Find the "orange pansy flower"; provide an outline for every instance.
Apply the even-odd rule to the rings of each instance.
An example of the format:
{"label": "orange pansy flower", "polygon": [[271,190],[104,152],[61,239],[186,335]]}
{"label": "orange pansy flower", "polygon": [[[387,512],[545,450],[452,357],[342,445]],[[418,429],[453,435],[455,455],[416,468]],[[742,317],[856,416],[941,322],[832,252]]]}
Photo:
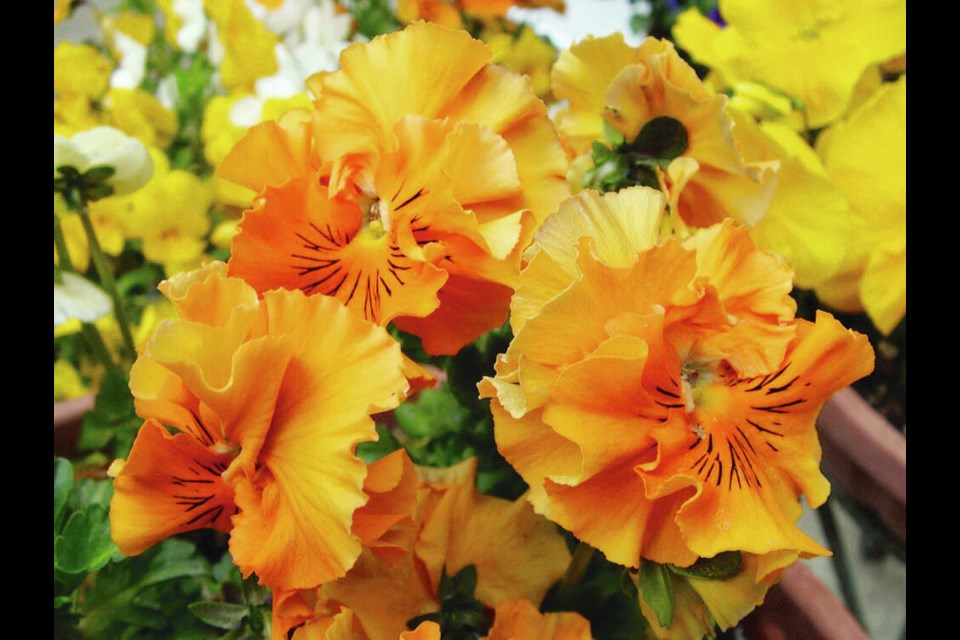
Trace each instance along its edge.
{"label": "orange pansy flower", "polygon": [[530,485],[534,508],[621,564],[636,567],[641,558],[682,566],[729,549],[761,554],[779,551],[819,555],[827,552],[796,527],[802,493],[814,507],[826,500],[830,486],[819,471],[820,449],[815,428],[816,416],[829,395],[872,370],[874,356],[865,336],[848,331],[825,312],[814,323],[793,319],[794,305],[789,296],[791,271],[779,257],[756,249],[745,230],[729,221],[697,232],[685,242],[658,238],[665,198],[653,189],[638,187],[603,196],[589,190],[568,201],[541,228],[513,303],[514,340],[496,365],[497,375],[480,383],[482,397],[491,397],[498,448]]}
{"label": "orange pansy flower", "polygon": [[[383,329],[361,320],[335,300],[286,291],[267,292],[262,298],[242,280],[225,277],[226,265],[219,263],[167,280],[160,288],[176,309],[180,319],[161,322],[132,369],[130,385],[139,415],[146,420],[126,461],[112,467],[115,491],[111,506],[111,535],[126,555],[138,554],[166,537],[194,529],[211,528],[230,533],[230,552],[245,577],[256,571],[261,583],[272,587],[307,588],[343,575],[358,557],[362,540],[377,536],[377,521],[390,520],[389,510],[378,507],[377,494],[390,490],[389,478],[371,474],[372,485],[363,490],[367,467],[353,454],[357,443],[377,438],[370,414],[396,407],[406,390],[399,347]],[[354,517],[366,502],[373,520],[360,524]]]}
{"label": "orange pansy flower", "polygon": [[395,639],[407,629],[408,620],[440,610],[438,595],[443,570],[451,577],[472,564],[477,572],[475,599],[490,610],[517,599],[540,603],[550,586],[562,576],[571,558],[564,541],[554,525],[536,514],[525,500],[509,501],[481,494],[475,489],[476,459],[445,469],[414,467],[404,453],[400,452],[405,467],[399,484],[405,486],[412,478],[417,486],[417,505],[409,510],[409,517],[383,536],[404,541],[404,554],[391,555],[365,548],[355,566],[344,577],[313,590],[275,592],[273,630],[275,638],[285,638],[288,630],[298,627],[293,638],[308,638],[333,624],[333,620],[347,611],[357,626],[349,637],[359,640]]}
{"label": "orange pansy flower", "polygon": [[485,640],[592,640],[589,621],[576,612],[560,612],[540,613],[537,607],[528,600],[519,599],[505,602],[496,607],[494,621]]}
{"label": "orange pansy flower", "polygon": [[405,24],[420,20],[436,23],[452,28],[465,28],[461,12],[483,19],[496,18],[503,18],[511,6],[526,7],[548,7],[563,13],[565,9],[564,0],[398,0],[396,12],[398,19]]}
{"label": "orange pansy flower", "polygon": [[313,76],[308,82],[316,98],[312,111],[291,112],[278,121],[255,126],[220,165],[221,176],[261,193],[253,210],[247,212],[233,243],[230,273],[244,278],[260,292],[279,287],[337,297],[358,314],[381,325],[393,321],[400,328],[420,336],[428,353],[453,353],[479,335],[503,323],[519,272],[520,256],[537,225],[569,194],[564,179],[567,161],[544,108],[523,77],[490,64],[491,50],[467,34],[426,23],[416,23],[399,32],[346,48],[341,57],[341,71]]}
{"label": "orange pansy flower", "polygon": [[603,139],[605,123],[611,125],[629,142],[635,141],[645,125],[657,118],[671,118],[684,126],[687,138],[686,149],[657,174],[669,193],[671,209],[677,211],[686,223],[698,227],[705,227],[730,217],[751,227],[763,216],[771,199],[775,183],[775,163],[746,163],[732,137],[733,121],[726,111],[727,96],[712,94],[701,82],[692,68],[681,59],[670,42],[649,37],[636,49],[624,43],[622,33],[601,38],[590,37],[561,53],[552,73],[554,95],[569,102],[569,106],[557,114],[557,128],[575,154],[589,152],[591,142]]}

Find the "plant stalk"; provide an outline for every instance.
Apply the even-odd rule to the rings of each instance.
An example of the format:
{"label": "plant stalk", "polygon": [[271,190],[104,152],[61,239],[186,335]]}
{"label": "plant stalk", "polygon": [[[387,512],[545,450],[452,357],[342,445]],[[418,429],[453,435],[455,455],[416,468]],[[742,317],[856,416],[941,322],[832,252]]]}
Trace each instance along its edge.
{"label": "plant stalk", "polygon": [[580,540],[576,549],[558,588],[557,595],[558,601],[566,605],[571,602],[576,591],[586,572],[594,553],[595,549]]}
{"label": "plant stalk", "polygon": [[832,507],[832,500],[829,500],[816,510],[819,517],[826,538],[833,555],[831,559],[846,606],[862,626],[866,627],[855,584],[841,536]]}
{"label": "plant stalk", "polygon": [[[81,332],[91,350],[98,360],[109,370],[121,371],[120,367],[114,362],[110,353],[104,342],[100,333],[96,326],[90,323],[82,323]],[[54,240],[59,259],[60,265],[66,271],[75,272],[59,219],[54,217]]]}
{"label": "plant stalk", "polygon": [[136,349],[128,318],[123,300],[117,288],[116,282],[103,251],[98,240],[90,218],[86,200],[81,200],[78,212],[88,241],[91,257],[100,279],[101,285],[111,297],[114,307],[114,313],[120,328],[127,354],[131,359],[135,357]]}

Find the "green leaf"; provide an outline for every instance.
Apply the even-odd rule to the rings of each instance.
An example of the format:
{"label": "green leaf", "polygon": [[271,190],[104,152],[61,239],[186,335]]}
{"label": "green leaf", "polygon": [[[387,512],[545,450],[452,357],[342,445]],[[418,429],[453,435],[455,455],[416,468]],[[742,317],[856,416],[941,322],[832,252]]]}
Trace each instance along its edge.
{"label": "green leaf", "polygon": [[648,164],[642,163],[638,163],[629,171],[629,179],[633,185],[647,186],[652,188],[659,189],[659,180],[655,169]]}
{"label": "green leaf", "polygon": [[593,161],[596,166],[599,166],[611,159],[615,159],[617,155],[615,151],[611,148],[598,141],[592,141],[592,152],[591,156]]}
{"label": "green leaf", "polygon": [[435,622],[439,624],[441,620],[440,617],[440,612],[434,612],[432,613],[423,614],[410,619],[406,623],[407,628],[413,630],[422,623],[428,621]]}
{"label": "green leaf", "polygon": [[447,384],[459,404],[475,414],[484,413],[484,406],[479,397],[477,385],[485,375],[494,375],[493,360],[487,362],[476,346],[471,344],[465,347],[454,357],[448,370],[448,377]]}
{"label": "green leaf", "polygon": [[608,121],[604,120],[603,123],[603,137],[612,147],[616,147],[624,143],[624,136],[612,125]]}
{"label": "green leaf", "polygon": [[94,201],[108,197],[114,194],[114,190],[113,186],[107,183],[97,183],[89,187],[84,190],[84,195],[87,200]]}
{"label": "green leaf", "polygon": [[663,565],[645,560],[641,564],[639,575],[640,582],[639,586],[640,595],[656,616],[660,626],[666,628],[672,624],[674,609],[674,600],[672,590],[670,571]]}
{"label": "green leaf", "polygon": [[629,24],[632,31],[637,34],[646,34],[648,33],[651,20],[649,16],[645,16],[638,13],[631,16]]}
{"label": "green leaf", "polygon": [[226,551],[217,562],[211,567],[211,573],[214,580],[218,583],[231,582],[240,585],[243,580],[238,567],[233,562],[232,556]]}
{"label": "green leaf", "polygon": [[478,577],[477,570],[475,565],[470,564],[465,566],[461,571],[454,575],[451,580],[452,587],[455,594],[472,598],[477,585]]}
{"label": "green leaf", "polygon": [[96,166],[89,169],[83,174],[83,180],[90,184],[102,182],[115,175],[116,169],[111,166],[101,165],[103,166]]}
{"label": "green leaf", "polygon": [[57,172],[68,182],[75,181],[80,175],[79,171],[75,167],[68,165],[64,165],[56,168]]}
{"label": "green leaf", "polygon": [[114,445],[109,453],[113,457],[126,457],[133,440],[142,420],[136,416],[133,399],[126,378],[120,373],[111,371],[103,378],[93,409],[84,416],[78,448],[82,451],[99,451],[105,449],[112,441]]}
{"label": "green leaf", "polygon": [[63,458],[55,457],[54,464],[54,530],[55,534],[59,532],[63,524],[62,519],[69,495],[73,485],[73,471],[71,463],[67,460]]}
{"label": "green leaf", "polygon": [[[91,640],[121,638],[129,635],[134,638],[147,637],[140,633],[140,629],[152,629],[151,638],[177,638],[198,637],[196,629],[206,627],[187,611],[187,605],[203,597],[200,591],[198,577],[209,575],[209,568],[197,554],[194,544],[178,538],[170,538],[139,556],[110,563],[97,574],[97,579],[85,596],[81,604],[82,619],[81,624],[85,637]],[[151,602],[162,603],[159,612]]]}
{"label": "green leaf", "polygon": [[91,505],[98,505],[108,510],[113,493],[113,482],[108,479],[83,478],[75,482],[68,500],[68,507],[74,511],[80,511]]}
{"label": "green leaf", "polygon": [[450,391],[443,389],[432,389],[421,392],[415,402],[404,403],[395,409],[394,414],[398,424],[403,431],[412,438],[437,438],[447,433],[459,431],[459,427],[470,414],[460,405]]}
{"label": "green leaf", "polygon": [[646,123],[634,141],[625,146],[624,150],[658,160],[665,165],[675,158],[683,154],[688,148],[688,137],[687,130],[681,122],[668,116],[660,116]]}
{"label": "green leaf", "polygon": [[220,638],[220,640],[262,640],[259,637],[244,627],[242,627],[229,632]]}
{"label": "green leaf", "polygon": [[270,591],[259,584],[257,579],[251,576],[240,583],[244,601],[248,605],[255,606],[264,604],[270,595]]}
{"label": "green leaf", "polygon": [[190,604],[187,608],[198,618],[207,624],[225,630],[233,630],[239,628],[244,618],[249,614],[250,610],[246,605],[202,601]]}
{"label": "green leaf", "polygon": [[158,283],[164,279],[163,269],[158,265],[148,262],[146,262],[140,266],[124,273],[117,278],[116,282],[117,288],[121,295],[125,297],[135,291],[154,292]]}
{"label": "green leaf", "polygon": [[673,565],[667,565],[671,572],[681,576],[711,580],[722,580],[736,575],[742,570],[742,554],[738,551],[727,551],[718,554],[712,558],[700,558],[693,565],[684,568]]}
{"label": "green leaf", "polygon": [[67,522],[62,534],[55,538],[54,550],[55,568],[66,573],[87,573],[95,571],[106,565],[116,550],[110,534],[108,511],[100,505],[89,505],[86,509],[73,513]]}
{"label": "green leaf", "polygon": [[360,443],[357,447],[356,453],[366,464],[370,464],[382,458],[392,452],[402,447],[387,425],[379,424],[375,426],[379,437],[377,441]]}

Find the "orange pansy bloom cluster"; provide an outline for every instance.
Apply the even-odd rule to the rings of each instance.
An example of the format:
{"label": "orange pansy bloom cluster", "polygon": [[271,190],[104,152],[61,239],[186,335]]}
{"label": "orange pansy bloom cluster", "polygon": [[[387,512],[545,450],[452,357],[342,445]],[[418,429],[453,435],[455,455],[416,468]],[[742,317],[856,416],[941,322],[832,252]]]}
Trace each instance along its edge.
{"label": "orange pansy bloom cluster", "polygon": [[[815,419],[829,395],[871,371],[874,356],[867,340],[822,312],[811,322],[795,318],[791,268],[783,258],[757,248],[747,230],[766,210],[775,180],[771,163],[746,164],[733,141],[725,97],[711,94],[668,42],[648,38],[639,48],[627,47],[619,36],[584,41],[562,55],[553,73],[554,91],[570,105],[559,117],[563,145],[528,79],[490,63],[491,51],[466,33],[419,21],[402,31],[345,49],[339,70],[310,77],[313,105],[253,127],[220,164],[220,176],[257,193],[234,238],[231,259],[168,280],[159,287],[178,315],[159,324],[131,370],[130,387],[143,425],[127,459],[115,462],[110,531],[120,550],[131,556],[172,535],[205,527],[229,533],[231,554],[242,573],[274,589],[272,633],[275,640],[440,640],[447,583],[476,572],[465,599],[487,640],[587,640],[591,626],[577,613],[540,613],[546,594],[571,565],[571,555],[556,523],[615,563],[634,569],[662,563],[678,613],[662,628],[641,593],[639,604],[657,637],[699,637],[716,625],[731,627],[764,597],[771,583],[797,558],[829,553],[796,526],[803,496],[815,508],[826,500],[830,486],[821,474]],[[410,391],[411,363],[383,327],[390,323],[419,337],[430,354],[452,354],[505,321],[507,313],[515,338],[478,390],[490,403],[498,449],[530,487],[524,498],[509,502],[476,490],[476,458],[445,469],[416,467],[403,449],[366,466],[356,455],[357,444],[378,439],[371,415],[396,408]],[[663,190],[637,186],[605,195],[589,190],[569,199],[567,149],[581,155],[612,125],[629,145],[657,118],[685,131],[682,154],[646,164]],[[724,578],[707,580],[683,568],[734,551],[738,567]]]}
{"label": "orange pansy bloom cluster", "polygon": [[130,385],[138,413],[145,421],[127,459],[112,466],[115,490],[110,512],[112,536],[123,553],[133,556],[171,535],[200,528],[211,528],[230,533],[230,552],[245,576],[255,572],[263,585],[307,588],[343,575],[359,555],[362,541],[376,537],[375,527],[359,512],[374,491],[363,491],[367,468],[353,453],[358,442],[376,439],[371,413],[392,409],[403,397],[408,385],[402,374],[399,345],[381,328],[360,319],[333,299],[286,291],[269,291],[261,297],[243,281],[225,276],[226,265],[218,262],[201,270],[180,275],[160,285],[180,318],[161,322],[132,369]]}
{"label": "orange pansy bloom cluster", "polygon": [[[830,486],[819,471],[820,450],[814,421],[827,397],[872,370],[874,356],[865,336],[848,331],[826,313],[818,313],[816,322],[794,319],[790,269],[778,256],[756,249],[745,230],[729,221],[698,231],[685,241],[659,237],[665,198],[656,190],[638,187],[603,196],[589,190],[570,200],[543,225],[531,250],[512,308],[513,342],[497,364],[497,375],[481,382],[481,395],[491,398],[499,450],[532,487],[529,497],[537,511],[554,520],[617,563],[636,568],[643,558],[682,567],[729,549],[756,554],[822,555],[827,551],[796,527],[802,494],[813,507],[824,503]],[[779,556],[766,561],[782,567]]]}
{"label": "orange pansy bloom cluster", "polygon": [[255,207],[246,213],[233,244],[229,270],[261,292],[280,287],[336,297],[369,320],[384,325],[392,320],[398,327],[421,337],[428,353],[449,354],[504,322],[520,268],[520,256],[537,225],[570,193],[565,183],[566,159],[543,105],[523,77],[489,63],[491,50],[464,32],[418,22],[403,31],[345,49],[338,72],[315,75],[307,82],[316,97],[313,110],[288,112],[281,120],[256,125],[220,165],[221,176],[259,192]]}
{"label": "orange pansy bloom cluster", "polygon": [[[536,514],[525,500],[509,501],[481,494],[475,489],[476,459],[446,469],[415,467],[401,450],[374,464],[391,466],[392,488],[383,494],[385,502],[393,502],[393,514],[406,510],[406,518],[397,518],[381,536],[398,544],[387,553],[377,547],[365,548],[355,566],[344,577],[313,590],[294,590],[275,593],[273,637],[284,638],[289,630],[296,628],[293,639],[319,637],[334,625],[344,630],[344,637],[359,640],[400,638],[412,620],[441,610],[438,594],[444,572],[451,577],[471,564],[476,570],[476,600],[497,613],[488,638],[509,638],[509,629],[527,629],[527,633],[558,628],[577,630],[576,638],[589,638],[589,624],[577,614],[539,616],[533,603],[540,603],[550,586],[562,576],[571,558],[565,543],[554,525]],[[418,629],[428,637],[440,637],[429,634],[424,621]]]}

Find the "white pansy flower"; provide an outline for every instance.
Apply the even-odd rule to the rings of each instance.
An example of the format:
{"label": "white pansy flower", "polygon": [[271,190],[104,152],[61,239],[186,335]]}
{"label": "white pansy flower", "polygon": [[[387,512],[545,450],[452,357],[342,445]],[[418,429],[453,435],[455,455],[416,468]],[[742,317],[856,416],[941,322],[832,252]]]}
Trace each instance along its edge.
{"label": "white pansy flower", "polygon": [[177,46],[186,53],[197,53],[200,44],[207,32],[207,18],[204,12],[203,0],[174,0],[172,7],[173,12],[182,20],[182,25],[176,36]]}
{"label": "white pansy flower", "polygon": [[112,186],[115,194],[125,194],[137,190],[149,180],[153,172],[153,164],[148,152],[141,142],[112,127],[101,126],[75,134],[72,138],[54,135],[54,175],[56,179],[59,168],[67,166],[73,167],[82,174],[91,168],[105,166],[114,168],[115,173],[105,181]]}
{"label": "white pansy flower", "polygon": [[82,322],[92,322],[109,314],[112,310],[112,303],[108,295],[93,283],[76,274],[68,272],[62,272],[63,283],[54,283],[54,328],[73,318],[77,318]]}
{"label": "white pansy flower", "polygon": [[314,5],[313,0],[286,0],[275,8],[268,8],[256,0],[246,0],[245,4],[250,11],[270,32],[285,37],[289,32],[297,30],[302,22],[305,12]]}
{"label": "white pansy flower", "polygon": [[349,36],[352,29],[352,16],[347,13],[338,13],[332,0],[287,0],[276,9],[268,10],[255,0],[247,0],[247,5],[253,14],[273,32],[284,36],[284,40],[276,45],[275,52],[279,70],[272,76],[259,78],[254,85],[255,93],[238,101],[230,111],[229,117],[234,126],[249,127],[261,121],[263,105],[268,98],[290,98],[306,91],[305,79],[318,71],[333,71],[339,68],[339,54],[349,43]]}
{"label": "white pansy flower", "polygon": [[177,85],[176,77],[172,74],[161,78],[157,84],[155,94],[160,103],[168,109],[175,112],[179,101],[179,91]]}
{"label": "white pansy flower", "polygon": [[119,54],[120,63],[110,76],[110,86],[129,89],[137,89],[145,76],[147,53],[147,48],[139,42],[119,31],[114,34],[114,45]]}

